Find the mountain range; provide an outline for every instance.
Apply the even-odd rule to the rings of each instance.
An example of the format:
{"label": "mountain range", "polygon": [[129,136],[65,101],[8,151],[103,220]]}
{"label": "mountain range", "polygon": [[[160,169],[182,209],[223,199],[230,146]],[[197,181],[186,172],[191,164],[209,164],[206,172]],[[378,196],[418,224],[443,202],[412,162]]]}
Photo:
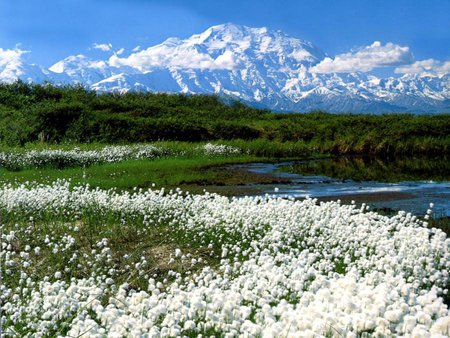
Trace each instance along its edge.
{"label": "mountain range", "polygon": [[195,94],[217,94],[225,98],[235,99],[257,107],[286,112],[320,110],[335,112],[385,113],[391,112],[433,113],[450,112],[450,74],[417,73],[393,77],[381,78],[367,72],[321,73],[311,70],[326,58],[327,54],[310,42],[291,37],[280,31],[272,31],[266,28],[253,28],[232,24],[212,26],[202,33],[194,35],[186,39],[170,38],[158,45],[143,49],[139,47],[128,53],[123,50],[113,51],[111,45],[97,45],[101,55],[96,57],[81,54],[67,57],[48,68],[26,62],[23,52],[17,52],[0,59],[0,82],[11,82],[19,79],[26,82],[40,83],[49,82],[57,84],[80,84],[99,92],[111,92],[144,91]]}

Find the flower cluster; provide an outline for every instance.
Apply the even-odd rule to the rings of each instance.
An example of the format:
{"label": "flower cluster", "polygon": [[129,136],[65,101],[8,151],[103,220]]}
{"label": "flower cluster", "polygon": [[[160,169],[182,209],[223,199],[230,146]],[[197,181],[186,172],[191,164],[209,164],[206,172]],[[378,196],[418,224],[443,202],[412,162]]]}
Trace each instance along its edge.
{"label": "flower cluster", "polygon": [[242,152],[239,148],[227,145],[207,143],[202,147],[199,149],[203,150],[204,154],[209,155],[234,155],[239,154]]}
{"label": "flower cluster", "polygon": [[[153,190],[124,193],[79,187],[72,189],[63,181],[49,186],[41,185],[16,187],[6,186],[0,189],[0,210],[4,211],[6,223],[3,229],[1,259],[4,282],[0,289],[5,336],[27,336],[152,337],[201,336],[248,337],[385,336],[444,337],[450,335],[450,313],[443,299],[448,294],[450,261],[450,241],[441,230],[428,228],[426,223],[403,211],[390,218],[352,205],[307,199],[303,201],[266,197],[228,198],[213,194],[191,195],[176,191]],[[141,239],[162,227],[168,228],[175,235],[173,244],[189,242],[199,250],[193,251],[190,246],[174,248],[157,269],[151,266],[165,246],[161,244],[137,257],[117,254],[118,246],[114,241],[119,234],[135,231]],[[93,241],[84,221],[101,218],[93,233],[101,233],[104,238]],[[44,278],[34,272],[45,269]]]}
{"label": "flower cluster", "polygon": [[80,150],[78,147],[70,150],[49,149],[43,150],[33,150],[25,152],[6,152],[0,153],[0,167],[15,168],[31,167],[35,168],[39,167],[54,166],[60,168],[78,166],[85,166],[100,163],[109,163],[118,162],[131,159],[139,159],[144,158],[153,159],[165,154],[166,150],[149,144],[144,145],[108,146],[95,150]]}
{"label": "flower cluster", "polygon": [[[5,167],[11,169],[53,167],[60,168],[80,166],[80,167],[103,163],[113,163],[127,160],[140,159],[153,159],[165,156],[171,156],[184,155],[184,152],[162,146],[157,146],[150,144],[137,144],[135,145],[113,146],[107,146],[94,150],[83,150],[76,148],[69,150],[54,149],[38,150],[32,150],[24,152],[0,152],[0,167]],[[209,156],[220,155],[229,155],[242,153],[239,148],[226,145],[206,143],[208,144],[195,148],[194,153],[204,154]]]}

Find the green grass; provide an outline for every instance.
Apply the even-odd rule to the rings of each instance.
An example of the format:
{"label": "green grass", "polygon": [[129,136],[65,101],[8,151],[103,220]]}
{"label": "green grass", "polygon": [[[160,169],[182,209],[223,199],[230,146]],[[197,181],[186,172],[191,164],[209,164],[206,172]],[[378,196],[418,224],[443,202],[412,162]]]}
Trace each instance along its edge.
{"label": "green grass", "polygon": [[254,156],[245,155],[208,157],[201,155],[191,157],[162,158],[153,160],[130,160],[118,163],[94,165],[86,168],[74,168],[56,169],[52,168],[34,169],[29,169],[18,171],[9,171],[5,169],[0,169],[0,183],[22,183],[27,182],[50,183],[60,179],[71,179],[72,184],[88,184],[93,187],[99,187],[103,189],[115,188],[119,190],[130,190],[134,188],[147,188],[152,186],[172,188],[184,185],[197,184],[195,185],[214,184],[223,185],[233,181],[234,174],[216,168],[224,165],[234,163],[245,163],[260,160]]}
{"label": "green grass", "polygon": [[[429,227],[436,228],[440,229],[446,233],[449,238],[450,236],[450,217],[448,216],[442,215],[436,214],[438,215],[433,215],[433,217],[428,220]],[[450,294],[448,298],[450,302]]]}
{"label": "green grass", "polygon": [[[169,270],[183,273],[191,269],[188,261],[183,263],[179,260],[171,261],[177,248],[182,250],[183,254],[189,254],[193,258],[201,258],[202,262],[192,270],[196,271],[206,265],[214,267],[220,260],[220,253],[198,241],[192,234],[180,230],[176,222],[168,219],[165,215],[161,215],[161,222],[152,223],[152,226],[145,226],[142,217],[104,212],[92,208],[84,210],[81,216],[75,218],[70,216],[44,212],[36,216],[30,221],[28,212],[17,212],[12,215],[4,213],[3,232],[14,230],[17,234],[15,246],[22,249],[26,245],[42,248],[40,255],[32,255],[32,264],[25,268],[20,267],[12,268],[12,274],[5,274],[2,281],[11,287],[18,287],[20,272],[24,271],[36,280],[41,280],[46,276],[50,276],[56,271],[63,272],[64,279],[68,281],[72,278],[88,278],[94,270],[98,273],[115,267],[117,273],[115,277],[119,284],[126,283],[137,289],[146,289],[149,276],[154,276],[157,281],[164,278]],[[46,245],[45,238],[49,237],[56,242],[69,235],[74,238],[76,244],[73,250],[60,250],[58,254],[54,254],[52,245]],[[96,244],[104,238],[108,239],[108,246],[111,250],[109,259],[105,256],[100,258],[96,256],[101,251]],[[140,262],[141,257],[145,257],[148,264],[144,272],[138,273],[135,264]],[[74,262],[71,258],[75,249],[78,257]]]}
{"label": "green grass", "polygon": [[[34,182],[48,184],[59,179],[70,179],[73,184],[88,184],[92,187],[98,187],[104,189],[132,190],[134,188],[148,188],[152,186],[170,188],[180,187],[195,192],[203,192],[203,186],[218,186],[241,185],[247,183],[274,183],[277,179],[269,175],[261,175],[238,171],[223,169],[224,165],[254,162],[277,161],[284,159],[294,159],[312,157],[310,153],[302,142],[282,142],[263,140],[246,141],[237,140],[233,141],[219,141],[218,144],[224,144],[239,148],[244,153],[232,155],[205,155],[198,149],[206,143],[173,141],[155,142],[151,144],[157,147],[166,150],[168,154],[156,159],[149,159],[129,160],[116,163],[108,163],[96,164],[85,167],[68,167],[60,168],[55,164],[40,168],[21,167],[17,168],[0,168],[0,183],[17,183]],[[3,147],[2,151],[21,153],[26,151],[51,149],[70,150],[76,148],[83,150],[98,150],[106,146],[100,143],[76,144],[70,143],[60,145],[34,142],[18,148]]]}

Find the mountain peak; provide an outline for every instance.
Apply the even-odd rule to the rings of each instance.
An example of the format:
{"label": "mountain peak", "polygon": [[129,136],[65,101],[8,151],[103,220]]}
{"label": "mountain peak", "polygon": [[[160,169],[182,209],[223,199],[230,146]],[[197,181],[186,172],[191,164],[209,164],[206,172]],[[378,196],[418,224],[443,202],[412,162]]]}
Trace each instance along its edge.
{"label": "mountain peak", "polygon": [[0,81],[12,81],[18,78],[27,81],[41,82],[50,81],[60,84],[81,83],[97,91],[156,91],[223,95],[257,106],[279,111],[305,111],[320,109],[332,112],[389,112],[393,111],[438,112],[450,110],[450,80],[447,73],[442,76],[406,75],[396,78],[381,79],[369,73],[316,73],[310,69],[325,59],[326,54],[310,42],[292,37],[278,30],[271,30],[266,27],[255,28],[232,23],[226,23],[209,27],[204,31],[184,39],[170,38],[160,44],[143,48],[139,47],[126,54],[121,50],[114,52],[110,44],[96,45],[96,48],[108,49],[108,54],[91,51],[86,55],[80,54],[68,57],[56,63],[46,71],[38,66],[26,64],[20,54],[0,50]]}

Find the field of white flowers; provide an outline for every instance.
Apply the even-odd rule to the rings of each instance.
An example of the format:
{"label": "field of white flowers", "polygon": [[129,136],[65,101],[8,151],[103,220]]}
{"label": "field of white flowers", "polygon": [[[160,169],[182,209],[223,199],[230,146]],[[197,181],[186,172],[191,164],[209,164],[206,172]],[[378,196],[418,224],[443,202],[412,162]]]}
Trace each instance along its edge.
{"label": "field of white flowers", "polygon": [[311,198],[303,201],[265,197],[231,199],[212,194],[190,195],[177,191],[151,190],[120,193],[85,187],[69,188],[69,183],[61,181],[49,186],[41,185],[4,186],[0,188],[0,208],[2,216],[1,259],[2,282],[0,292],[3,334],[7,337],[27,336],[32,337],[56,336],[81,337],[240,337],[349,337],[366,336],[445,337],[450,335],[450,312],[443,299],[448,299],[450,258],[449,241],[441,230],[427,228],[427,223],[403,212],[390,218],[353,205],[342,205],[338,202],[319,203]]}
{"label": "field of white flowers", "polygon": [[[134,145],[112,146],[105,146],[92,150],[83,150],[76,147],[72,149],[65,150],[59,149],[51,149],[20,151],[16,151],[0,152],[0,167],[16,169],[27,168],[39,168],[51,166],[60,168],[80,166],[88,166],[94,164],[111,163],[115,163],[127,160],[146,159],[155,159],[164,156],[183,156],[185,151],[171,148],[166,146],[159,146],[151,144],[138,144]],[[220,144],[205,143],[207,144],[196,146],[192,149],[187,149],[193,154],[210,156],[221,155],[231,155],[240,154],[241,150],[236,147]]]}

